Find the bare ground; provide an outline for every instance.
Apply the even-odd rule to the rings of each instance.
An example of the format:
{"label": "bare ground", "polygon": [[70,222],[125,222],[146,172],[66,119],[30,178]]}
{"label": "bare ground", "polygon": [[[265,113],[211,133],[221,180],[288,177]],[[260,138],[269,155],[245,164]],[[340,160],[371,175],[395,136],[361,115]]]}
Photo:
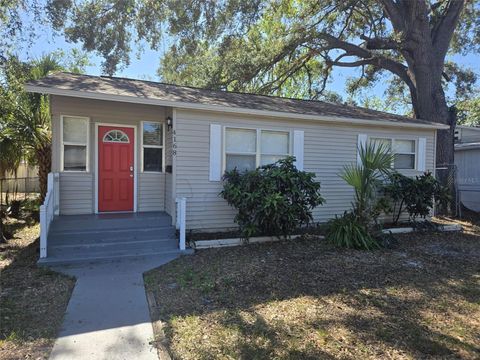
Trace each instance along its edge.
{"label": "bare ground", "polygon": [[6,244],[0,244],[0,359],[48,359],[56,335],[62,322],[63,316],[75,282],[75,279],[35,266],[38,258],[38,245],[39,225],[28,219],[19,220],[9,219],[7,226],[15,235],[13,239],[8,240]]}
{"label": "bare ground", "polygon": [[391,248],[371,252],[337,249],[314,237],[292,242],[251,245],[235,248],[202,250],[191,256],[178,259],[145,275],[146,289],[154,295],[157,308],[152,311],[163,324],[164,338],[157,329],[157,345],[167,350],[175,359],[384,359],[457,359],[480,359],[480,229],[478,222],[464,221],[465,233],[437,233],[397,236]]}

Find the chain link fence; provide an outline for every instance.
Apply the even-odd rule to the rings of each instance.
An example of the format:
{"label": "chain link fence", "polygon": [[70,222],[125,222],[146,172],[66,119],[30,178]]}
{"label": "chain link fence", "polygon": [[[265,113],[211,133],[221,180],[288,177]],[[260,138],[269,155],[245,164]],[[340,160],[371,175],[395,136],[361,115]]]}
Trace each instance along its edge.
{"label": "chain link fence", "polygon": [[457,169],[456,165],[452,164],[444,164],[446,165],[437,166],[435,171],[435,175],[436,179],[440,181],[440,183],[446,185],[450,191],[451,195],[451,201],[448,203],[435,206],[434,211],[434,215],[447,215],[458,216],[460,211],[459,210],[459,201],[458,203],[459,196],[458,192]]}
{"label": "chain link fence", "polygon": [[[434,210],[434,215],[449,215],[461,217],[465,209],[475,212],[480,212],[480,176],[473,172],[471,168],[458,167],[457,165],[450,164],[436,167],[435,177],[443,184],[446,184],[450,190],[452,195],[450,203],[442,206],[436,206]],[[480,169],[480,163],[479,165],[477,169]]]}

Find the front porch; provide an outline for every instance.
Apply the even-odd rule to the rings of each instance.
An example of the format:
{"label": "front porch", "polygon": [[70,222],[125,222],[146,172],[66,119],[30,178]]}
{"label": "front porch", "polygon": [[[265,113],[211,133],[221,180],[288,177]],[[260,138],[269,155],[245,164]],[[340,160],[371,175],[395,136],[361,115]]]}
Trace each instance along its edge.
{"label": "front porch", "polygon": [[174,207],[175,217],[175,226],[172,225],[172,217],[164,211],[109,213],[74,215],[60,215],[59,209],[60,197],[58,173],[48,173],[48,190],[43,204],[40,208],[40,258],[38,263],[44,265],[58,265],[134,258],[159,257],[163,255],[170,255],[191,253],[192,249],[186,249],[186,198],[176,198]]}
{"label": "front porch", "polygon": [[170,216],[164,212],[142,212],[138,213],[128,213],[55,216],[49,228],[46,250],[46,257],[41,257],[38,264],[55,265],[113,260],[119,260],[129,258],[145,258],[166,255],[181,254],[185,252],[179,249],[179,245],[176,235],[175,227],[171,225],[172,221]]}

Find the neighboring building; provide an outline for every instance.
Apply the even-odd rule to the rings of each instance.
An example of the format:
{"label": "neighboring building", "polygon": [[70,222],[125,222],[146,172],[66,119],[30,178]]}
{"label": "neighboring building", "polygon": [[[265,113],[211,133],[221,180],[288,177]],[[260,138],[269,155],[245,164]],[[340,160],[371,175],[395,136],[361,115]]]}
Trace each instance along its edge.
{"label": "neighboring building", "polygon": [[469,209],[475,211],[480,212],[480,127],[461,126],[457,126],[455,133],[455,163],[457,170],[457,179],[460,202]]}
{"label": "neighboring building", "polygon": [[391,145],[395,154],[395,168],[404,174],[412,176],[435,170],[435,145],[437,129],[446,128],[444,125],[362,108],[316,101],[307,101],[265,96],[198,89],[130,79],[58,73],[27,84],[27,91],[51,94],[53,143],[52,148],[52,171],[59,174],[59,215],[75,215],[108,212],[138,212],[163,211],[170,215],[175,224],[175,198],[186,198],[186,226],[188,230],[215,231],[233,228],[235,211],[219,196],[222,186],[221,178],[224,171],[235,167],[246,169],[273,162],[288,155],[295,155],[298,169],[314,172],[321,183],[321,191],[326,203],[314,210],[314,221],[323,222],[350,208],[354,190],[338,177],[344,165],[357,161],[357,146],[373,139],[385,141]]}

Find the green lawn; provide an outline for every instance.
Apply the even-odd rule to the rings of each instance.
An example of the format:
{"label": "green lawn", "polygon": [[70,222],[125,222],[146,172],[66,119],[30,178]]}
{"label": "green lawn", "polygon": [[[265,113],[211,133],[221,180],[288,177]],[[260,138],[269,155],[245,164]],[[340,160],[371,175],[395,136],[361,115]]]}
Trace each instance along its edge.
{"label": "green lawn", "polygon": [[10,360],[19,359],[47,359],[60,326],[75,282],[72,278],[35,266],[38,258],[38,243],[39,225],[27,218],[19,221],[9,218],[7,228],[14,233],[14,238],[9,240],[4,244],[0,244],[0,359]]}
{"label": "green lawn", "polygon": [[384,358],[407,359],[430,358],[453,358],[480,359],[480,227],[465,222],[468,230],[462,234],[403,235],[397,237],[398,241],[392,248],[371,252],[336,249],[315,238],[297,241],[198,251],[195,255],[178,259],[145,275],[146,289],[154,295],[157,308],[152,311],[164,325],[165,339],[157,339],[174,358],[183,359],[373,359]]}

